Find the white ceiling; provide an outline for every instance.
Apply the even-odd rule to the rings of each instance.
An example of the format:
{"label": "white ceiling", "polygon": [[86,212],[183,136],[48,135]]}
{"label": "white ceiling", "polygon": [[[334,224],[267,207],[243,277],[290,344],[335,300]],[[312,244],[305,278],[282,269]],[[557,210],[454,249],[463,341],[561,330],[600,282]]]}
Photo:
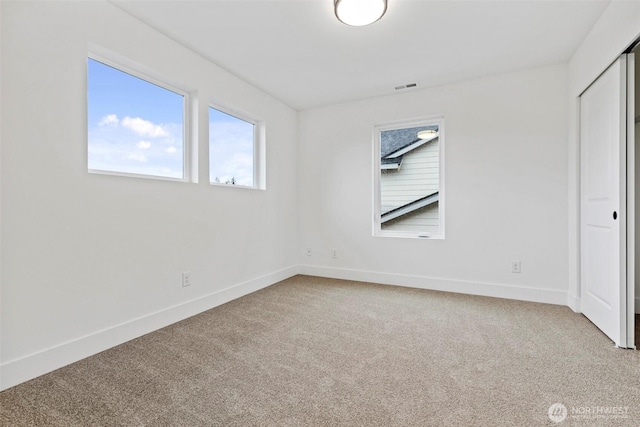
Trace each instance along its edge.
{"label": "white ceiling", "polygon": [[297,109],[301,109],[393,93],[395,86],[416,82],[421,88],[534,67],[567,62],[611,0],[505,0],[497,1],[475,0],[388,0],[388,13],[379,21],[367,27],[350,27],[338,22],[333,13],[333,0],[261,0],[135,1],[111,0],[115,5],[215,63]]}

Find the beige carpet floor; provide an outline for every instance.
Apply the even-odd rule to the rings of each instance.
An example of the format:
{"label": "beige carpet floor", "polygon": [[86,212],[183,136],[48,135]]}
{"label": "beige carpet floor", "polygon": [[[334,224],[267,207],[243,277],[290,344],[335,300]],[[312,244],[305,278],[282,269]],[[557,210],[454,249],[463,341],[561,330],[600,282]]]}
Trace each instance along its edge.
{"label": "beige carpet floor", "polygon": [[[5,426],[498,426],[591,425],[640,426],[640,356],[638,351],[619,349],[585,318],[566,307],[319,278],[297,276],[0,393],[0,425]],[[557,424],[547,415],[551,404],[562,403],[567,409],[567,419]]]}

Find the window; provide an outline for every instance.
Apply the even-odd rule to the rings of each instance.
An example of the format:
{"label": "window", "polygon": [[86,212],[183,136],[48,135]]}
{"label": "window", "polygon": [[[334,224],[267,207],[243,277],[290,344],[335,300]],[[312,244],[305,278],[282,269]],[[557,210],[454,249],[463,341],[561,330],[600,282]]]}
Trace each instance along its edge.
{"label": "window", "polygon": [[444,196],[443,187],[444,119],[416,121],[375,127],[374,148],[375,157],[374,186],[374,234],[384,236],[415,237],[444,238]]}
{"label": "window", "polygon": [[241,118],[239,114],[225,112],[217,108],[209,107],[209,176],[211,184],[221,184],[234,185],[253,188],[258,187],[256,173],[256,154],[258,146],[258,122],[247,118]]}
{"label": "window", "polygon": [[185,169],[186,130],[184,126],[188,94],[146,78],[142,78],[92,58],[88,58],[88,169],[92,172],[155,177],[182,180],[187,176]]}

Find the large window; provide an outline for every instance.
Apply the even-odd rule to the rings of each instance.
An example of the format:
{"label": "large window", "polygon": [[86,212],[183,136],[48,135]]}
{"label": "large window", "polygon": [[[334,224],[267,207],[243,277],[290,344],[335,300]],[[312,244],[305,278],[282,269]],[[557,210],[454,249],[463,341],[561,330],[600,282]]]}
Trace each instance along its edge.
{"label": "large window", "polygon": [[257,169],[256,155],[259,135],[257,121],[236,114],[225,112],[218,108],[209,107],[209,167],[210,183],[217,184],[235,185],[246,187],[258,187],[256,176]]}
{"label": "large window", "polygon": [[444,119],[424,120],[380,126],[375,128],[374,149],[375,164],[374,179],[375,208],[374,213],[374,234],[388,236],[444,238],[444,196],[443,187]]}
{"label": "large window", "polygon": [[182,180],[186,178],[185,163],[185,113],[187,104],[187,93],[149,79],[136,76],[130,69],[126,72],[98,60],[89,58],[88,63],[88,169],[93,172],[156,177]]}

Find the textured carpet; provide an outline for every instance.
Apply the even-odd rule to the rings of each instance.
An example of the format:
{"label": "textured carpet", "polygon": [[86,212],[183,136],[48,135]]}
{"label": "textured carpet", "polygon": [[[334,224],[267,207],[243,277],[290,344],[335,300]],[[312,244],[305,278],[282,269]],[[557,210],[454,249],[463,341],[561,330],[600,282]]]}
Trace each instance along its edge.
{"label": "textured carpet", "polygon": [[[4,426],[480,426],[593,425],[640,426],[640,352],[619,349],[587,320],[566,307],[345,281],[297,276],[0,393],[0,423]],[[547,413],[554,403],[565,404],[567,419],[556,425]]]}

